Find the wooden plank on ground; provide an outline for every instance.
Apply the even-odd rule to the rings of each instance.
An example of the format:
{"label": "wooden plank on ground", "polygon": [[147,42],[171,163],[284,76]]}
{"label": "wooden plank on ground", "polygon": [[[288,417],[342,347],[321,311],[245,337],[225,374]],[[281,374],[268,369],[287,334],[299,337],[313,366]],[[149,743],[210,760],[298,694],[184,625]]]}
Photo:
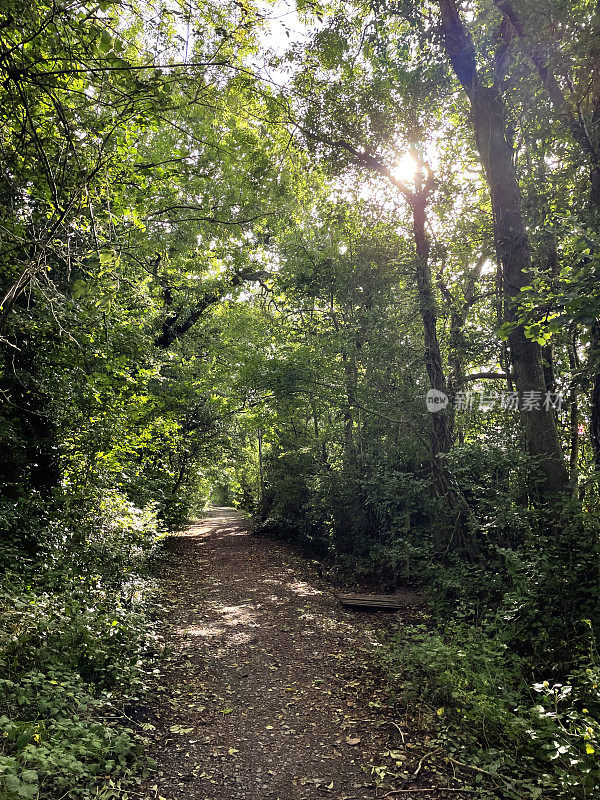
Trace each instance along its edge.
{"label": "wooden plank on ground", "polygon": [[352,594],[341,594],[337,596],[343,606],[377,609],[388,609],[393,610],[405,608],[407,604],[405,597],[392,595],[374,595]]}

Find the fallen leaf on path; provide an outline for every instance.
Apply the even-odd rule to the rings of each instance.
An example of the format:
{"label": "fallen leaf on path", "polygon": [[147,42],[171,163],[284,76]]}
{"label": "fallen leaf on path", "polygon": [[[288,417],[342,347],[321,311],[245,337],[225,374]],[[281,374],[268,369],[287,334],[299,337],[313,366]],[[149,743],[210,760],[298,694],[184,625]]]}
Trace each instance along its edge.
{"label": "fallen leaf on path", "polygon": [[169,727],[169,732],[176,733],[182,735],[187,734],[193,732],[194,728],[192,727],[184,727],[180,725],[173,725]]}

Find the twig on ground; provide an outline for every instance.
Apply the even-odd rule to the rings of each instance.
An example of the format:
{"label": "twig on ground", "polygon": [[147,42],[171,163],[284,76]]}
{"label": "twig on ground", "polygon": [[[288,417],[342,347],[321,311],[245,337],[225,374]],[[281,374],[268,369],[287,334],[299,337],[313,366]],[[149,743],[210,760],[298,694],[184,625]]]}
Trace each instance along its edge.
{"label": "twig on ground", "polygon": [[456,760],[446,755],[446,760],[455,765],[461,767],[469,769],[474,771],[494,778],[499,776],[495,775],[495,774],[474,765],[468,764]]}
{"label": "twig on ground", "polygon": [[424,761],[429,757],[438,753],[442,751],[439,747],[437,750],[430,751],[423,756],[420,760],[416,770],[413,775],[415,778],[419,773],[422,767]]}
{"label": "twig on ground", "polygon": [[405,743],[405,739],[404,734],[402,730],[398,724],[390,720],[386,721],[398,730],[401,736],[403,745]]}
{"label": "twig on ground", "polygon": [[478,791],[474,789],[451,787],[440,787],[432,787],[410,788],[393,790],[388,792],[381,800],[385,800],[392,795],[406,793],[429,792],[434,792],[473,793]]}
{"label": "twig on ground", "polygon": [[498,773],[494,773],[476,766],[455,760],[448,756],[446,756],[446,760],[454,765],[471,770],[475,772],[486,776],[491,779],[493,785],[498,789],[501,784],[497,782],[499,781],[504,784],[505,788],[510,783]]}

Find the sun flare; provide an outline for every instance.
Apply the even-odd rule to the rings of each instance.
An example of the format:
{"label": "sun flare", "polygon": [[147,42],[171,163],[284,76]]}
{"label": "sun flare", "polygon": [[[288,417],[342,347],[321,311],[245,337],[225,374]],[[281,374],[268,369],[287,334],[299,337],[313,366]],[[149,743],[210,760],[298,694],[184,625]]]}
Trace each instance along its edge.
{"label": "sun flare", "polygon": [[408,182],[414,179],[416,173],[419,167],[417,160],[407,151],[399,160],[396,166],[391,170],[392,174],[395,179],[404,182]]}

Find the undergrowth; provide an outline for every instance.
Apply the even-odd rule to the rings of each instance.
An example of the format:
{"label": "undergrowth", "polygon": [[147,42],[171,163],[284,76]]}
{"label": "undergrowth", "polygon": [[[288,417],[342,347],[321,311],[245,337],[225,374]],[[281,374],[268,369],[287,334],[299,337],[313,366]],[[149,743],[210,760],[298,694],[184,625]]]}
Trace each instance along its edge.
{"label": "undergrowth", "polygon": [[586,800],[600,796],[600,768],[598,762],[600,743],[600,670],[594,648],[586,667],[584,661],[560,682],[552,680],[525,681],[531,667],[525,659],[512,653],[496,634],[455,622],[436,627],[430,618],[426,623],[403,626],[401,631],[386,642],[383,659],[393,689],[391,699],[400,706],[425,708],[429,727],[437,730],[437,743],[452,757],[476,769],[464,773],[495,796],[517,800],[551,798]]}
{"label": "undergrowth", "polygon": [[471,775],[497,797],[519,800],[592,800],[600,795],[600,665],[595,634],[598,628],[597,523],[593,516],[577,512],[563,501],[560,512],[549,509],[520,519],[521,538],[518,546],[496,546],[484,540],[485,556],[475,564],[457,560],[433,569],[428,587],[431,611],[420,623],[407,626],[385,644],[385,662],[397,702],[425,708],[444,748],[460,762],[476,766]]}
{"label": "undergrowth", "polygon": [[139,510],[116,493],[104,497],[82,515],[51,527],[29,560],[20,559],[18,571],[8,566],[0,582],[0,800],[78,798],[125,799],[153,764],[144,756],[144,734],[128,716],[128,709],[142,695],[152,662],[153,632],[149,614],[153,585],[147,567],[160,538],[154,509]]}

